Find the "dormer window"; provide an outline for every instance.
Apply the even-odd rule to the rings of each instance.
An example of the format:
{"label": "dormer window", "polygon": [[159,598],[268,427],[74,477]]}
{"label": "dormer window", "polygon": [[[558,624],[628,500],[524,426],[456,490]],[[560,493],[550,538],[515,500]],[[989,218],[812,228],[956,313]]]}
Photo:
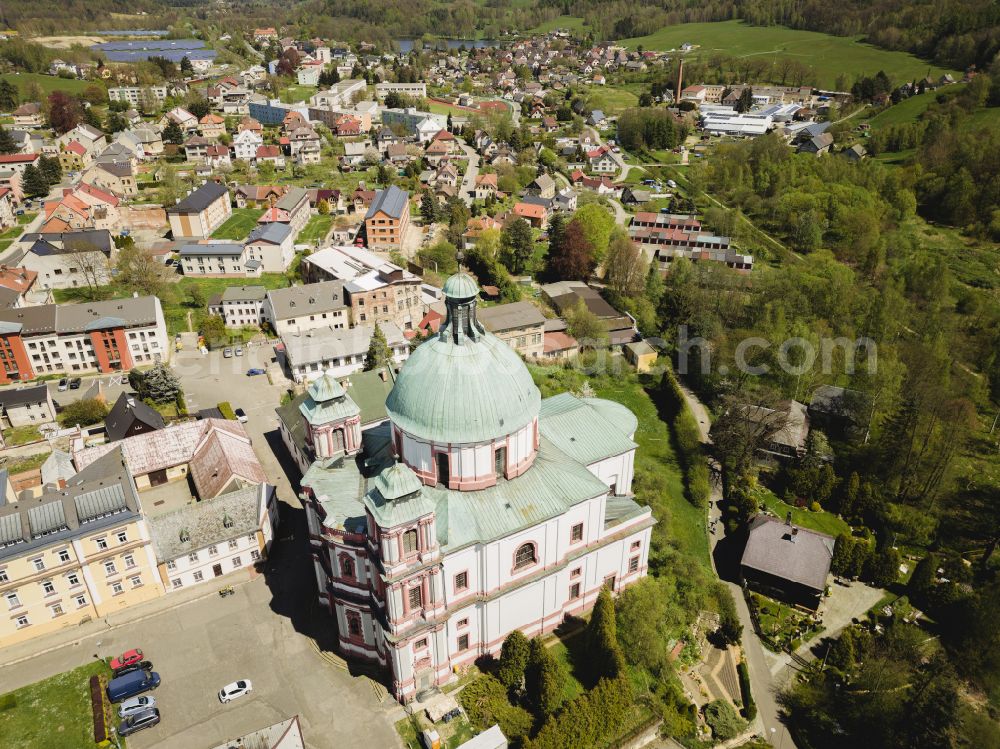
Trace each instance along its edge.
{"label": "dormer window", "polygon": [[179,536],[181,543],[187,543],[190,539],[190,535],[188,529],[181,529]]}

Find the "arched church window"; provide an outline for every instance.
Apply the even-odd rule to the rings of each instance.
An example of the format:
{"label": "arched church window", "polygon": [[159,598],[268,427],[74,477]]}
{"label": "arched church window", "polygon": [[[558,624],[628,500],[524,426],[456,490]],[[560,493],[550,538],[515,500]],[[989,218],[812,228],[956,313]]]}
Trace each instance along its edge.
{"label": "arched church window", "polygon": [[537,559],[535,545],[529,542],[521,545],[516,551],[514,563],[514,569],[518,570],[536,563]]}

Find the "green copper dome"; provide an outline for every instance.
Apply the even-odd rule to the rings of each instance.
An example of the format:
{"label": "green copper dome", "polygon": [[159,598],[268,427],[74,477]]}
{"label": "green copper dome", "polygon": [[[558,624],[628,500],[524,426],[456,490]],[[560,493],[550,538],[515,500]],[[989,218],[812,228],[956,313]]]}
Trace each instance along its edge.
{"label": "green copper dome", "polygon": [[403,366],[386,401],[386,409],[394,425],[412,436],[438,444],[464,444],[486,442],[514,433],[535,420],[540,408],[540,394],[522,360],[509,346],[485,330],[476,318],[476,284],[468,275],[460,273],[449,278],[445,286],[448,318],[436,336],[417,347]]}
{"label": "green copper dome", "polygon": [[447,279],[443,287],[443,291],[446,297],[457,299],[468,299],[476,297],[479,293],[479,287],[475,280],[467,273],[460,271]]}
{"label": "green copper dome", "polygon": [[403,463],[396,463],[381,472],[374,480],[374,486],[385,500],[393,500],[421,491],[422,483],[413,470]]}
{"label": "green copper dome", "polygon": [[318,403],[325,402],[337,398],[343,397],[346,393],[345,389],[334,377],[326,373],[311,383],[308,389],[309,395]]}

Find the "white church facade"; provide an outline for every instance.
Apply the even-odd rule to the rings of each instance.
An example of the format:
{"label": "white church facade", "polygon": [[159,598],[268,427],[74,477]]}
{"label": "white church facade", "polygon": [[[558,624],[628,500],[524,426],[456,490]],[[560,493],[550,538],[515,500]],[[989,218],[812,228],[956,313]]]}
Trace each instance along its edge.
{"label": "white church facade", "polygon": [[475,317],[478,288],[471,277],[460,272],[446,282],[447,320],[436,336],[417,347],[398,374],[385,402],[385,418],[376,424],[366,421],[345,386],[328,374],[315,381],[294,412],[281,412],[283,436],[300,464],[310,463],[302,479],[319,599],[335,619],[340,651],[345,657],[369,660],[389,669],[393,694],[402,702],[455,678],[455,672],[487,653],[497,654],[507,633],[520,628],[528,637],[555,629],[566,617],[589,611],[603,586],[618,590],[646,575],[652,519],[649,508],[637,504],[631,496],[637,420],[627,408],[611,401],[564,394],[542,400],[524,363],[512,349],[485,330]]}

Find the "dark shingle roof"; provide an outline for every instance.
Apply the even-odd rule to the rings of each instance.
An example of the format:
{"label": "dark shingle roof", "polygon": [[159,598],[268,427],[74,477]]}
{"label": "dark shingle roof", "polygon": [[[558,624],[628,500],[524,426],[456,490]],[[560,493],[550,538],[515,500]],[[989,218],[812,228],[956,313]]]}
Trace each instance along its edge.
{"label": "dark shingle roof", "polygon": [[751,522],[748,538],[741,562],[742,566],[755,570],[817,590],[824,590],[830,568],[835,541],[831,536],[795,526],[765,515],[759,515]]}
{"label": "dark shingle roof", "polygon": [[198,188],[177,204],[167,209],[167,213],[199,213],[221,197],[228,194],[227,188],[223,185],[214,181],[210,181]]}
{"label": "dark shingle roof", "polygon": [[0,404],[5,410],[14,407],[30,403],[32,404],[44,402],[48,400],[47,390],[47,386],[43,384],[15,389],[7,389],[0,392]]}
{"label": "dark shingle roof", "polygon": [[161,415],[133,394],[121,393],[105,420],[106,431],[110,441],[117,441],[124,438],[135,422],[141,422],[154,429],[161,429],[165,427],[165,423]]}
{"label": "dark shingle roof", "polygon": [[390,217],[397,218],[401,217],[408,200],[408,193],[394,185],[392,185],[387,188],[378,192],[365,217],[367,219],[379,212],[383,212]]}

